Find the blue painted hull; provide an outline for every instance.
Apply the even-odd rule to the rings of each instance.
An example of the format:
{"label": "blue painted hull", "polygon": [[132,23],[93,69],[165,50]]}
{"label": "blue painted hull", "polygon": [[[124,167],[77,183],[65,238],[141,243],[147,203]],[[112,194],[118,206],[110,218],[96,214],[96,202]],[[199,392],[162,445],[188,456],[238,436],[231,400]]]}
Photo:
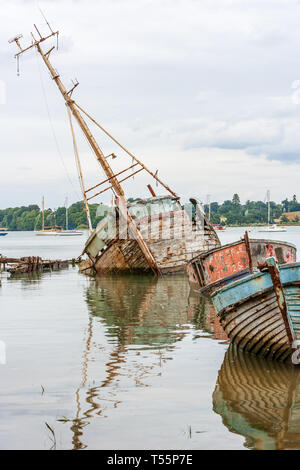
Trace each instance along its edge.
{"label": "blue painted hull", "polygon": [[[235,282],[230,283],[225,287],[217,291],[213,296],[214,305],[217,311],[218,312],[233,304],[238,303],[251,296],[259,295],[263,292],[265,292],[273,288],[273,284],[269,272],[264,272],[247,276]],[[280,267],[280,276],[283,286],[296,282],[300,282],[300,263],[292,263]]]}
{"label": "blue painted hull", "polygon": [[[246,350],[262,356],[281,360],[285,360],[292,355],[292,342],[300,340],[300,263],[292,263],[280,266],[279,271],[283,297],[286,308],[287,318],[285,319],[280,303],[276,294],[270,273],[266,272],[251,275],[230,284],[216,291],[212,297],[214,306],[224,330],[233,343]],[[292,340],[288,335],[292,334]]]}
{"label": "blue painted hull", "polygon": [[4,236],[8,234],[8,232],[0,232],[0,236]]}

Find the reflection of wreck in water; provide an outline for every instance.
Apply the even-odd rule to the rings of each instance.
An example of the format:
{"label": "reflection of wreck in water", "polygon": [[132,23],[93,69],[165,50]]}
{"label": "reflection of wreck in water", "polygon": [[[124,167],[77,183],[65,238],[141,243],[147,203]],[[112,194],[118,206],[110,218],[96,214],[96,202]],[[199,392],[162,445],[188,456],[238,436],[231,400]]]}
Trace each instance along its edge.
{"label": "reflection of wreck in water", "polygon": [[271,361],[245,353],[231,344],[226,354],[221,368],[219,372],[217,383],[213,395],[213,408],[215,412],[221,415],[224,424],[230,431],[245,436],[245,447],[260,449],[300,449],[300,371],[296,368],[275,361]]}
{"label": "reflection of wreck in water", "polygon": [[223,341],[228,343],[229,340],[223,328],[220,323],[219,319],[216,313],[213,305],[208,298],[203,297],[192,291],[191,290],[189,297],[189,304],[193,321],[192,319],[193,324],[197,330],[202,330],[207,333],[215,339]]}
{"label": "reflection of wreck in water", "polygon": [[[86,299],[89,310],[89,319],[85,342],[82,365],[82,381],[76,392],[76,414],[74,419],[64,419],[58,420],[67,423],[72,423],[70,428],[73,434],[72,443],[74,449],[82,449],[87,447],[82,438],[85,427],[89,425],[92,419],[97,416],[104,416],[108,408],[116,408],[122,401],[120,396],[122,389],[120,382],[124,376],[126,381],[124,388],[128,387],[128,380],[132,380],[135,386],[149,386],[146,382],[149,376],[160,375],[162,364],[171,359],[170,355],[176,343],[185,337],[193,311],[188,305],[188,299],[189,289],[186,277],[180,276],[158,278],[146,276],[117,276],[97,278],[91,282],[86,292]],[[98,385],[89,386],[91,372],[89,368],[96,362],[95,357],[97,350],[101,351],[101,360],[105,368],[105,374],[101,379],[97,377]],[[103,325],[105,330],[105,335],[108,339],[108,352],[97,342],[97,333]],[[144,361],[142,355],[147,356],[147,361]]]}
{"label": "reflection of wreck in water", "polygon": [[[34,287],[39,285],[43,277],[49,273],[44,274],[38,271],[33,271],[35,272],[25,273],[20,273],[11,275],[7,278],[9,282],[21,282],[21,286],[23,287],[27,287],[31,285],[33,289]],[[55,274],[59,273],[60,272],[56,272]]]}
{"label": "reflection of wreck in water", "polygon": [[107,277],[96,279],[95,283],[91,284],[87,292],[87,302],[93,316],[101,318],[107,327],[108,335],[121,344],[132,345],[140,345],[146,348],[153,347],[167,346],[179,340],[185,336],[186,325],[189,320],[188,300],[189,288],[186,278],[182,276],[177,276],[170,278],[152,278],[145,276],[121,276],[119,277]]}

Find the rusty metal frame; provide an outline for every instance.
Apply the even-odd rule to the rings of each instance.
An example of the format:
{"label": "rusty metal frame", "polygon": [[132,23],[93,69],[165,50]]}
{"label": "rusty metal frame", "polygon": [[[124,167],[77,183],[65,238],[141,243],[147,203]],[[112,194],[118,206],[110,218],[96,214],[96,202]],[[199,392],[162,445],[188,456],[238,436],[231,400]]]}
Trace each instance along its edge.
{"label": "rusty metal frame", "polygon": [[112,176],[106,179],[90,188],[86,190],[86,193],[98,187],[106,182],[110,181],[113,178],[118,176],[126,171],[131,169],[137,165],[139,164],[137,162],[129,167],[123,170],[118,173],[114,174],[114,176]]}
{"label": "rusty metal frame", "polygon": [[153,189],[151,185],[152,184],[148,184],[147,186],[150,192],[153,197],[156,197],[156,194]]}
{"label": "rusty metal frame", "polygon": [[[114,187],[112,185],[93,195],[86,199],[88,200],[88,201],[93,198],[103,193],[112,188]],[[130,175],[126,177],[119,181],[119,183],[120,183],[130,178],[141,171],[145,169],[144,168],[140,168],[140,169],[136,171]]]}

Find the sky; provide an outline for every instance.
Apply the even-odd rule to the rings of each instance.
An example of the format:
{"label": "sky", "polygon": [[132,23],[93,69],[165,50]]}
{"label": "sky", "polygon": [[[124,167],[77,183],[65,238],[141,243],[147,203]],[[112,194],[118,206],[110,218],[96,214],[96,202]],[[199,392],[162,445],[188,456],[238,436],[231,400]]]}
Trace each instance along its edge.
{"label": "sky", "polygon": [[[21,44],[25,47],[30,44],[34,24],[46,35],[47,27],[41,9],[54,30],[59,30],[58,50],[53,51],[50,58],[68,89],[72,87],[71,79],[78,79],[79,84],[74,93],[73,98],[128,148],[185,200],[190,197],[221,202],[238,193],[242,202],[248,200],[264,200],[267,190],[271,190],[271,199],[279,202],[296,194],[300,200],[299,181],[300,159],[300,0],[62,0],[58,1],[0,0],[0,122],[1,136],[0,159],[0,208],[40,203],[44,194],[47,207],[63,206],[66,196],[71,204],[81,198],[68,119],[63,99],[34,48],[20,57],[20,76],[17,76],[16,45],[7,41],[22,32]],[[90,187],[106,178],[78,128],[76,132],[86,186]],[[115,152],[118,158],[111,162],[117,172],[130,165],[132,161],[92,124],[91,129],[105,155]],[[151,178],[143,172],[125,185],[127,197],[146,196]],[[95,198],[94,202],[108,202],[112,195],[108,190],[102,198]],[[46,51],[56,43],[51,39],[42,45]],[[159,195],[166,192],[152,184]]]}

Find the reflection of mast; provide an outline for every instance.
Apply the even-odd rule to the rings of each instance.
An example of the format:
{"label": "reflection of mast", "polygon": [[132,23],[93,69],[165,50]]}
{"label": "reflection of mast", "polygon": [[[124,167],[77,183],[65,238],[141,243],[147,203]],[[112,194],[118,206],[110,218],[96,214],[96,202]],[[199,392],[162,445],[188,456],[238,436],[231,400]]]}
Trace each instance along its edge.
{"label": "reflection of mast", "polygon": [[[72,420],[62,420],[64,421],[72,421],[71,429],[73,433],[72,442],[74,450],[79,450],[88,447],[80,441],[83,433],[83,428],[89,424],[88,419],[93,417],[93,412],[99,415],[103,412],[99,404],[95,402],[95,398],[99,398],[99,389],[109,386],[117,375],[122,363],[124,362],[122,355],[126,350],[123,344],[117,346],[116,350],[111,353],[106,364],[108,373],[107,377],[101,386],[92,387],[87,390],[85,400],[90,406],[81,416],[82,409],[80,399],[80,391],[85,388],[88,377],[88,369],[89,355],[91,347],[91,343],[93,334],[93,317],[90,313],[89,319],[85,349],[83,354],[82,377],[82,381],[75,394],[77,409],[75,418]],[[115,401],[115,408],[119,402]]]}
{"label": "reflection of mast", "polygon": [[80,436],[83,434],[82,431],[83,428],[86,424],[84,420],[80,416],[81,411],[80,398],[80,393],[81,389],[85,387],[87,381],[88,373],[88,356],[90,351],[93,329],[92,331],[93,323],[93,317],[89,314],[88,332],[85,350],[83,354],[82,380],[81,384],[76,391],[76,399],[77,409],[76,416],[74,420],[72,420],[73,424],[72,423],[71,429],[73,433],[72,444],[73,442],[73,449],[76,450],[82,449],[86,447],[80,440]]}
{"label": "reflection of mast", "polygon": [[[82,449],[87,446],[82,441],[83,430],[85,426],[89,425],[94,416],[103,416],[106,408],[105,403],[110,402],[115,409],[121,402],[118,396],[106,397],[105,390],[113,385],[120,376],[128,361],[128,346],[136,344],[136,340],[143,328],[147,329],[148,343],[143,337],[142,350],[146,346],[152,346],[155,361],[148,364],[142,364],[140,360],[134,363],[133,374],[126,370],[126,376],[131,377],[139,386],[145,385],[144,378],[157,366],[156,353],[160,354],[161,362],[168,359],[161,354],[163,344],[172,347],[175,341],[179,341],[186,335],[186,331],[180,332],[178,327],[181,323],[186,325],[186,300],[184,295],[179,296],[182,304],[175,299],[173,285],[173,281],[165,278],[145,278],[146,283],[141,290],[141,284],[135,282],[131,284],[133,278],[119,277],[115,278],[101,278],[99,285],[96,277],[95,284],[91,283],[86,296],[89,309],[89,318],[82,363],[82,380],[76,391],[76,413],[75,418],[71,420],[72,441],[74,449]],[[95,347],[93,337],[94,316],[102,318],[101,324],[108,328],[113,324],[113,334],[114,344],[105,362],[106,372],[101,384],[85,389],[88,379],[88,368],[91,349]],[[119,295],[113,297],[114,306],[110,305],[111,298],[103,310],[103,297],[100,293],[100,288],[111,293],[117,291]],[[165,311],[161,303],[163,299],[166,294],[166,303],[170,309]],[[82,393],[84,393],[84,400],[87,405],[85,410],[83,406]],[[149,326],[149,321],[155,323],[153,330]],[[109,315],[109,312],[114,312],[116,316]],[[114,291],[111,288],[111,281],[114,286]],[[137,290],[133,291],[133,285]]]}

